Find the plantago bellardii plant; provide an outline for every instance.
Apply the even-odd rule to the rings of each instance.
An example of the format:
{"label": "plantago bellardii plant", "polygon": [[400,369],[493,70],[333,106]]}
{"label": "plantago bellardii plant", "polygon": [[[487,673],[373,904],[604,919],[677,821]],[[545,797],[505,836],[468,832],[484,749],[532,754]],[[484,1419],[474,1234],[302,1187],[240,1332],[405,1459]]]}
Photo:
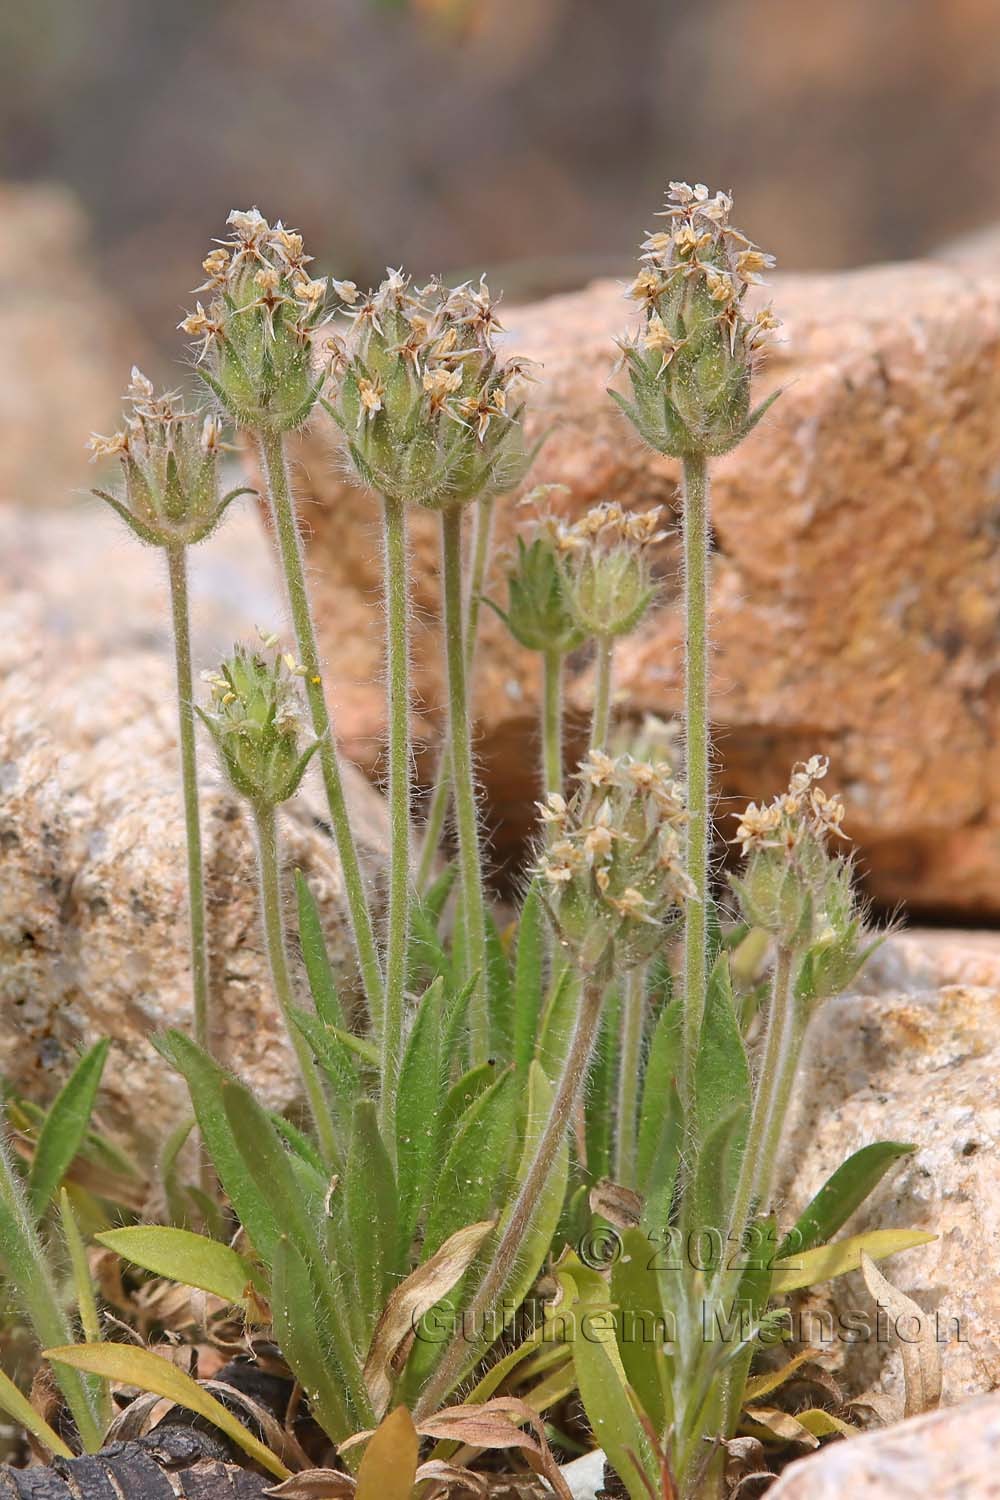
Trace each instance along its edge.
{"label": "plantago bellardii plant", "polygon": [[[310,275],[300,237],[254,212],[231,215],[232,237],[205,260],[211,299],[182,325],[198,341],[202,373],[224,409],[260,442],[301,660],[240,648],[215,677],[205,721],[257,824],[265,934],[276,992],[298,1054],[317,1139],[264,1109],[248,1090],[179,1032],[157,1043],[187,1081],[200,1128],[250,1253],[192,1235],[184,1243],[208,1290],[272,1309],[275,1338],[331,1440],[374,1425],[395,1401],[414,1407],[418,1430],[470,1375],[469,1404],[484,1400],[540,1340],[549,1314],[493,1367],[483,1365],[549,1258],[564,1307],[613,1304],[617,1357],[589,1338],[545,1354],[537,1410],[578,1388],[595,1432],[635,1500],[661,1489],[684,1500],[716,1500],[761,1335],[777,1324],[771,1298],[923,1239],[906,1232],[827,1243],[891,1164],[911,1148],[883,1141],[850,1157],[780,1241],[770,1195],[803,1036],[819,1001],[851,982],[866,953],[848,862],[834,851],[843,809],[823,788],[825,760],[796,766],[788,791],[768,807],[749,806],[736,833],[745,858],[731,885],[743,924],[735,928],[709,890],[708,463],[751,429],[750,380],[770,314],[746,315],[743,294],[770,260],[728,224],[729,198],[673,183],[666,232],[649,237],[633,293],[646,307],[642,335],[624,346],[632,400],[617,398],[646,441],[684,464],[687,785],[662,760],[609,753],[614,645],[651,608],[659,514],[598,505],[572,525],[544,519],[509,562],[506,619],[517,641],[545,658],[542,830],[510,944],[489,937],[472,766],[468,673],[491,501],[525,472],[517,363],[496,358],[496,307],[485,286],[415,286],[398,271],[364,297],[349,282],[330,282],[349,324],[315,347],[326,318],[327,283]],[[381,497],[385,522],[391,851],[385,981],[340,786],[305,587],[283,441],[323,400],[358,478]],[[406,508],[414,503],[440,512],[451,772],[457,813],[460,875],[455,940],[445,937],[448,872],[416,903],[411,892]],[[297,1010],[278,889],[277,814],[315,753],[323,767],[370,1012],[370,1025],[342,1005],[312,895],[299,879],[299,938],[316,1010]],[[595,705],[587,757],[563,788],[561,672],[567,652],[597,642]],[[610,1278],[563,1247],[568,1233],[624,1203],[633,1217]],[[173,1233],[144,1226],[104,1234],[101,1241],[158,1273],[183,1274]],[[744,929],[774,953],[770,986],[739,987]],[[480,526],[469,593],[462,580],[461,518],[475,502]],[[625,1315],[672,1316],[671,1337],[630,1340]],[[295,678],[304,679],[316,738],[305,744],[293,701]],[[676,1237],[680,1255],[662,1267],[644,1246]],[[673,975],[671,935],[684,921],[685,955]],[[76,1353],[79,1369],[105,1368],[92,1352]],[[747,1320],[730,1332],[729,1312],[746,1305]],[[720,1308],[727,1331],[711,1335]]]}
{"label": "plantago bellardii plant", "polygon": [[775,320],[768,309],[750,318],[743,307],[746,291],[774,261],[728,223],[733,201],[725,194],[672,182],[664,212],[668,228],[648,236],[643,245],[642,267],[629,292],[644,308],[644,324],[639,337],[621,343],[631,387],[631,401],[610,392],[647,443],[657,451],[682,460],[684,483],[683,524],[684,564],[686,766],[689,820],[686,869],[693,889],[685,923],[683,1088],[689,1112],[693,1110],[694,1062],[706,999],[709,886],[708,867],[711,816],[708,676],[709,526],[708,459],[732,450],[758,422],[774,396],[753,412],[750,387],[759,349]]}
{"label": "plantago bellardii plant", "polygon": [[[386,512],[390,709],[390,799],[393,830],[392,899],[387,1013],[392,1008],[392,1036],[401,1038],[409,847],[409,766],[406,613],[405,507],[414,503],[441,514],[445,652],[449,699],[449,744],[452,763],[467,960],[475,984],[471,1015],[474,1057],[484,1062],[490,1046],[485,998],[486,920],[472,756],[467,669],[467,606],[463,596],[461,538],[463,512],[470,503],[510,490],[527,468],[516,395],[523,367],[517,361],[499,361],[493,343],[498,318],[487,285],[450,289],[436,281],[416,290],[398,270],[364,298],[351,289],[353,312],[334,403],[328,405],[359,478],[383,497]],[[398,1039],[386,1056],[399,1059]]]}
{"label": "plantago bellardii plant", "polygon": [[248,490],[239,488],[220,494],[219,469],[223,446],[220,420],[212,412],[184,410],[177,392],[157,394],[151,382],[134,366],[126,398],[126,420],[122,429],[109,437],[93,434],[89,444],[95,459],[117,457],[122,466],[123,486],[116,494],[99,488],[93,492],[112,506],[140,541],[163,549],[168,567],[175,655],[183,793],[186,830],[194,1024],[194,1036],[203,1047],[208,1045],[210,1033],[208,964],[205,922],[205,897],[197,778],[187,566],[187,549],[213,532],[231,501]]}
{"label": "plantago bellardii plant", "polygon": [[207,310],[200,301],[179,327],[195,341],[197,371],[237,426],[252,435],[258,444],[281,557],[298,654],[305,668],[305,686],[332,823],[343,870],[347,901],[367,1003],[373,1020],[379,1025],[383,1006],[383,978],[357,851],[351,827],[324,688],[306,584],[300,540],[285,451],[285,437],[309,419],[328,374],[315,369],[315,340],[325,316],[326,279],[311,278],[301,236],[278,223],[273,228],[256,209],[230,213],[231,237],[211,251],[202,265],[209,279],[199,289],[210,296]]}

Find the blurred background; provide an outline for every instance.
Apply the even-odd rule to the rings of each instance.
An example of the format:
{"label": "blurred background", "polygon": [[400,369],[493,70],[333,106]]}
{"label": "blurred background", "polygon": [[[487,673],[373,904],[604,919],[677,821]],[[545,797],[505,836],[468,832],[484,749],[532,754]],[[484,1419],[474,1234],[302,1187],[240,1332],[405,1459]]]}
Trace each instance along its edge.
{"label": "blurred background", "polygon": [[669,178],[678,176],[736,190],[741,224],[767,241],[785,268],[828,268],[917,254],[1000,216],[1000,5],[991,0],[571,0],[35,0],[3,6],[0,20],[0,179],[66,185],[81,203],[90,225],[100,279],[157,344],[170,336],[209,240],[231,206],[251,204],[302,229],[326,268],[366,284],[392,262],[422,274],[488,267],[515,297],[579,285],[593,274],[622,271]]}

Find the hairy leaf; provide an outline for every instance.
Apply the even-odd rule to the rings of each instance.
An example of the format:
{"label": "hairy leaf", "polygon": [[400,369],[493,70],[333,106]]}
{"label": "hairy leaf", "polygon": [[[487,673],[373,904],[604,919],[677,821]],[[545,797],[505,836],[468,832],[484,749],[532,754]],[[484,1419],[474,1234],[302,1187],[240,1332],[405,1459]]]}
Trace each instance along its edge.
{"label": "hairy leaf", "polygon": [[324,1025],[345,1029],[347,1025],[325,943],[321,918],[314,896],[301,871],[296,869],[295,876],[300,946],[312,996],[318,1017]]}
{"label": "hairy leaf", "polygon": [[0,1409],[21,1426],[54,1455],[66,1459],[73,1458],[72,1452],[54,1430],[36,1410],[8,1376],[0,1369]]}
{"label": "hairy leaf", "polygon": [[28,1177],[28,1198],[36,1220],[41,1218],[75,1157],[83,1145],[110,1045],[106,1039],[99,1042],[82,1057],[47,1112],[35,1149]]}
{"label": "hairy leaf", "polygon": [[864,1201],[896,1162],[917,1150],[913,1145],[894,1142],[877,1142],[864,1147],[853,1154],[835,1171],[805,1209],[778,1249],[778,1259],[787,1258],[828,1241]]}
{"label": "hairy leaf", "polygon": [[154,1225],[142,1225],[105,1232],[96,1236],[97,1241],[129,1261],[157,1275],[209,1292],[235,1305],[244,1305],[248,1286],[254,1285],[263,1290],[259,1275],[252,1264],[227,1245],[185,1229]]}
{"label": "hairy leaf", "polygon": [[433,1252],[470,1218],[480,1221],[496,1210],[498,1192],[516,1135],[516,1101],[513,1072],[507,1071],[473,1101],[460,1121],[437,1179],[439,1188],[429,1211],[424,1239],[424,1253]]}
{"label": "hairy leaf", "polygon": [[823,1282],[860,1267],[863,1254],[874,1260],[880,1260],[907,1249],[932,1242],[938,1236],[923,1231],[886,1229],[870,1231],[793,1256],[787,1264],[779,1260],[775,1261],[772,1294],[778,1295]]}

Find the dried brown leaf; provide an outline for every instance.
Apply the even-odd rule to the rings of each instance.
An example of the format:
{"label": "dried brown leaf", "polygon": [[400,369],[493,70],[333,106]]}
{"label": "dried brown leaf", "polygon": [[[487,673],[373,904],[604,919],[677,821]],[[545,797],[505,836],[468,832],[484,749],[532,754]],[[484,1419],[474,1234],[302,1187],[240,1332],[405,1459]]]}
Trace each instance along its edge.
{"label": "dried brown leaf", "polygon": [[[891,1284],[865,1253],[861,1255],[861,1267],[868,1290],[878,1306],[885,1309],[890,1317],[902,1360],[905,1391],[903,1417],[909,1417],[933,1410],[940,1404],[942,1385],[941,1350],[926,1315],[917,1303]],[[912,1340],[901,1334],[899,1324],[904,1320],[909,1327],[915,1322],[917,1336]]]}
{"label": "dried brown leaf", "polygon": [[819,1447],[819,1440],[791,1415],[777,1408],[756,1406],[744,1408],[744,1414],[749,1421],[781,1440],[797,1443],[809,1448]]}
{"label": "dried brown leaf", "polygon": [[463,1227],[450,1236],[432,1257],[408,1276],[391,1294],[375,1328],[364,1369],[364,1379],[375,1414],[381,1417],[388,1407],[398,1351],[411,1340],[418,1320],[456,1285],[493,1229],[495,1221],[490,1220]]}
{"label": "dried brown leaf", "polygon": [[642,1210],[642,1199],[638,1193],[605,1177],[592,1187],[589,1194],[589,1205],[592,1211],[599,1214],[620,1231],[635,1227],[639,1224]]}
{"label": "dried brown leaf", "polygon": [[[416,1429],[423,1435],[438,1439],[458,1441],[478,1449],[519,1449],[534,1472],[545,1479],[561,1500],[572,1500],[571,1493],[546,1439],[544,1425],[537,1412],[525,1402],[513,1397],[498,1397],[479,1405],[460,1405],[445,1409],[424,1420]],[[526,1433],[521,1423],[530,1428]]]}
{"label": "dried brown leaf", "polygon": [[340,1471],[323,1468],[316,1468],[294,1475],[265,1491],[269,1496],[282,1497],[282,1500],[352,1500],[356,1489],[356,1481],[352,1475]]}

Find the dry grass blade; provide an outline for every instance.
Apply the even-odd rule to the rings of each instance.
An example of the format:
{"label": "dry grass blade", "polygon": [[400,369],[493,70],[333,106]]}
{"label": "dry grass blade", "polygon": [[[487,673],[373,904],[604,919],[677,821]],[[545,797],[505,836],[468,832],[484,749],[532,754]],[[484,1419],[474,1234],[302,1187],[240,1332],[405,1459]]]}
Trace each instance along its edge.
{"label": "dry grass blade", "polygon": [[297,1474],[266,1491],[269,1496],[282,1497],[282,1500],[352,1500],[356,1489],[356,1482],[353,1476],[342,1471],[320,1468]]}
{"label": "dry grass blade", "polygon": [[[903,1417],[911,1417],[934,1409],[940,1404],[942,1385],[941,1351],[923,1310],[911,1299],[890,1283],[866,1254],[861,1256],[861,1267],[868,1290],[879,1308],[887,1311],[901,1353],[905,1391]],[[917,1327],[915,1340],[902,1336],[900,1329],[901,1322]]]}
{"label": "dry grass blade", "polygon": [[[520,1448],[533,1472],[545,1479],[561,1500],[572,1500],[571,1493],[546,1439],[543,1423],[537,1412],[524,1401],[511,1397],[499,1397],[477,1406],[453,1406],[426,1419],[417,1427],[420,1434],[438,1439],[455,1440],[479,1449]],[[520,1424],[526,1425],[530,1430],[525,1432]]]}
{"label": "dry grass blade", "polygon": [[483,1243],[494,1227],[494,1220],[489,1220],[466,1226],[450,1236],[433,1256],[410,1275],[393,1291],[376,1325],[363,1372],[363,1377],[376,1416],[383,1416],[390,1401],[395,1363],[401,1350],[408,1349],[417,1323],[435,1304],[453,1288],[468,1268]]}

